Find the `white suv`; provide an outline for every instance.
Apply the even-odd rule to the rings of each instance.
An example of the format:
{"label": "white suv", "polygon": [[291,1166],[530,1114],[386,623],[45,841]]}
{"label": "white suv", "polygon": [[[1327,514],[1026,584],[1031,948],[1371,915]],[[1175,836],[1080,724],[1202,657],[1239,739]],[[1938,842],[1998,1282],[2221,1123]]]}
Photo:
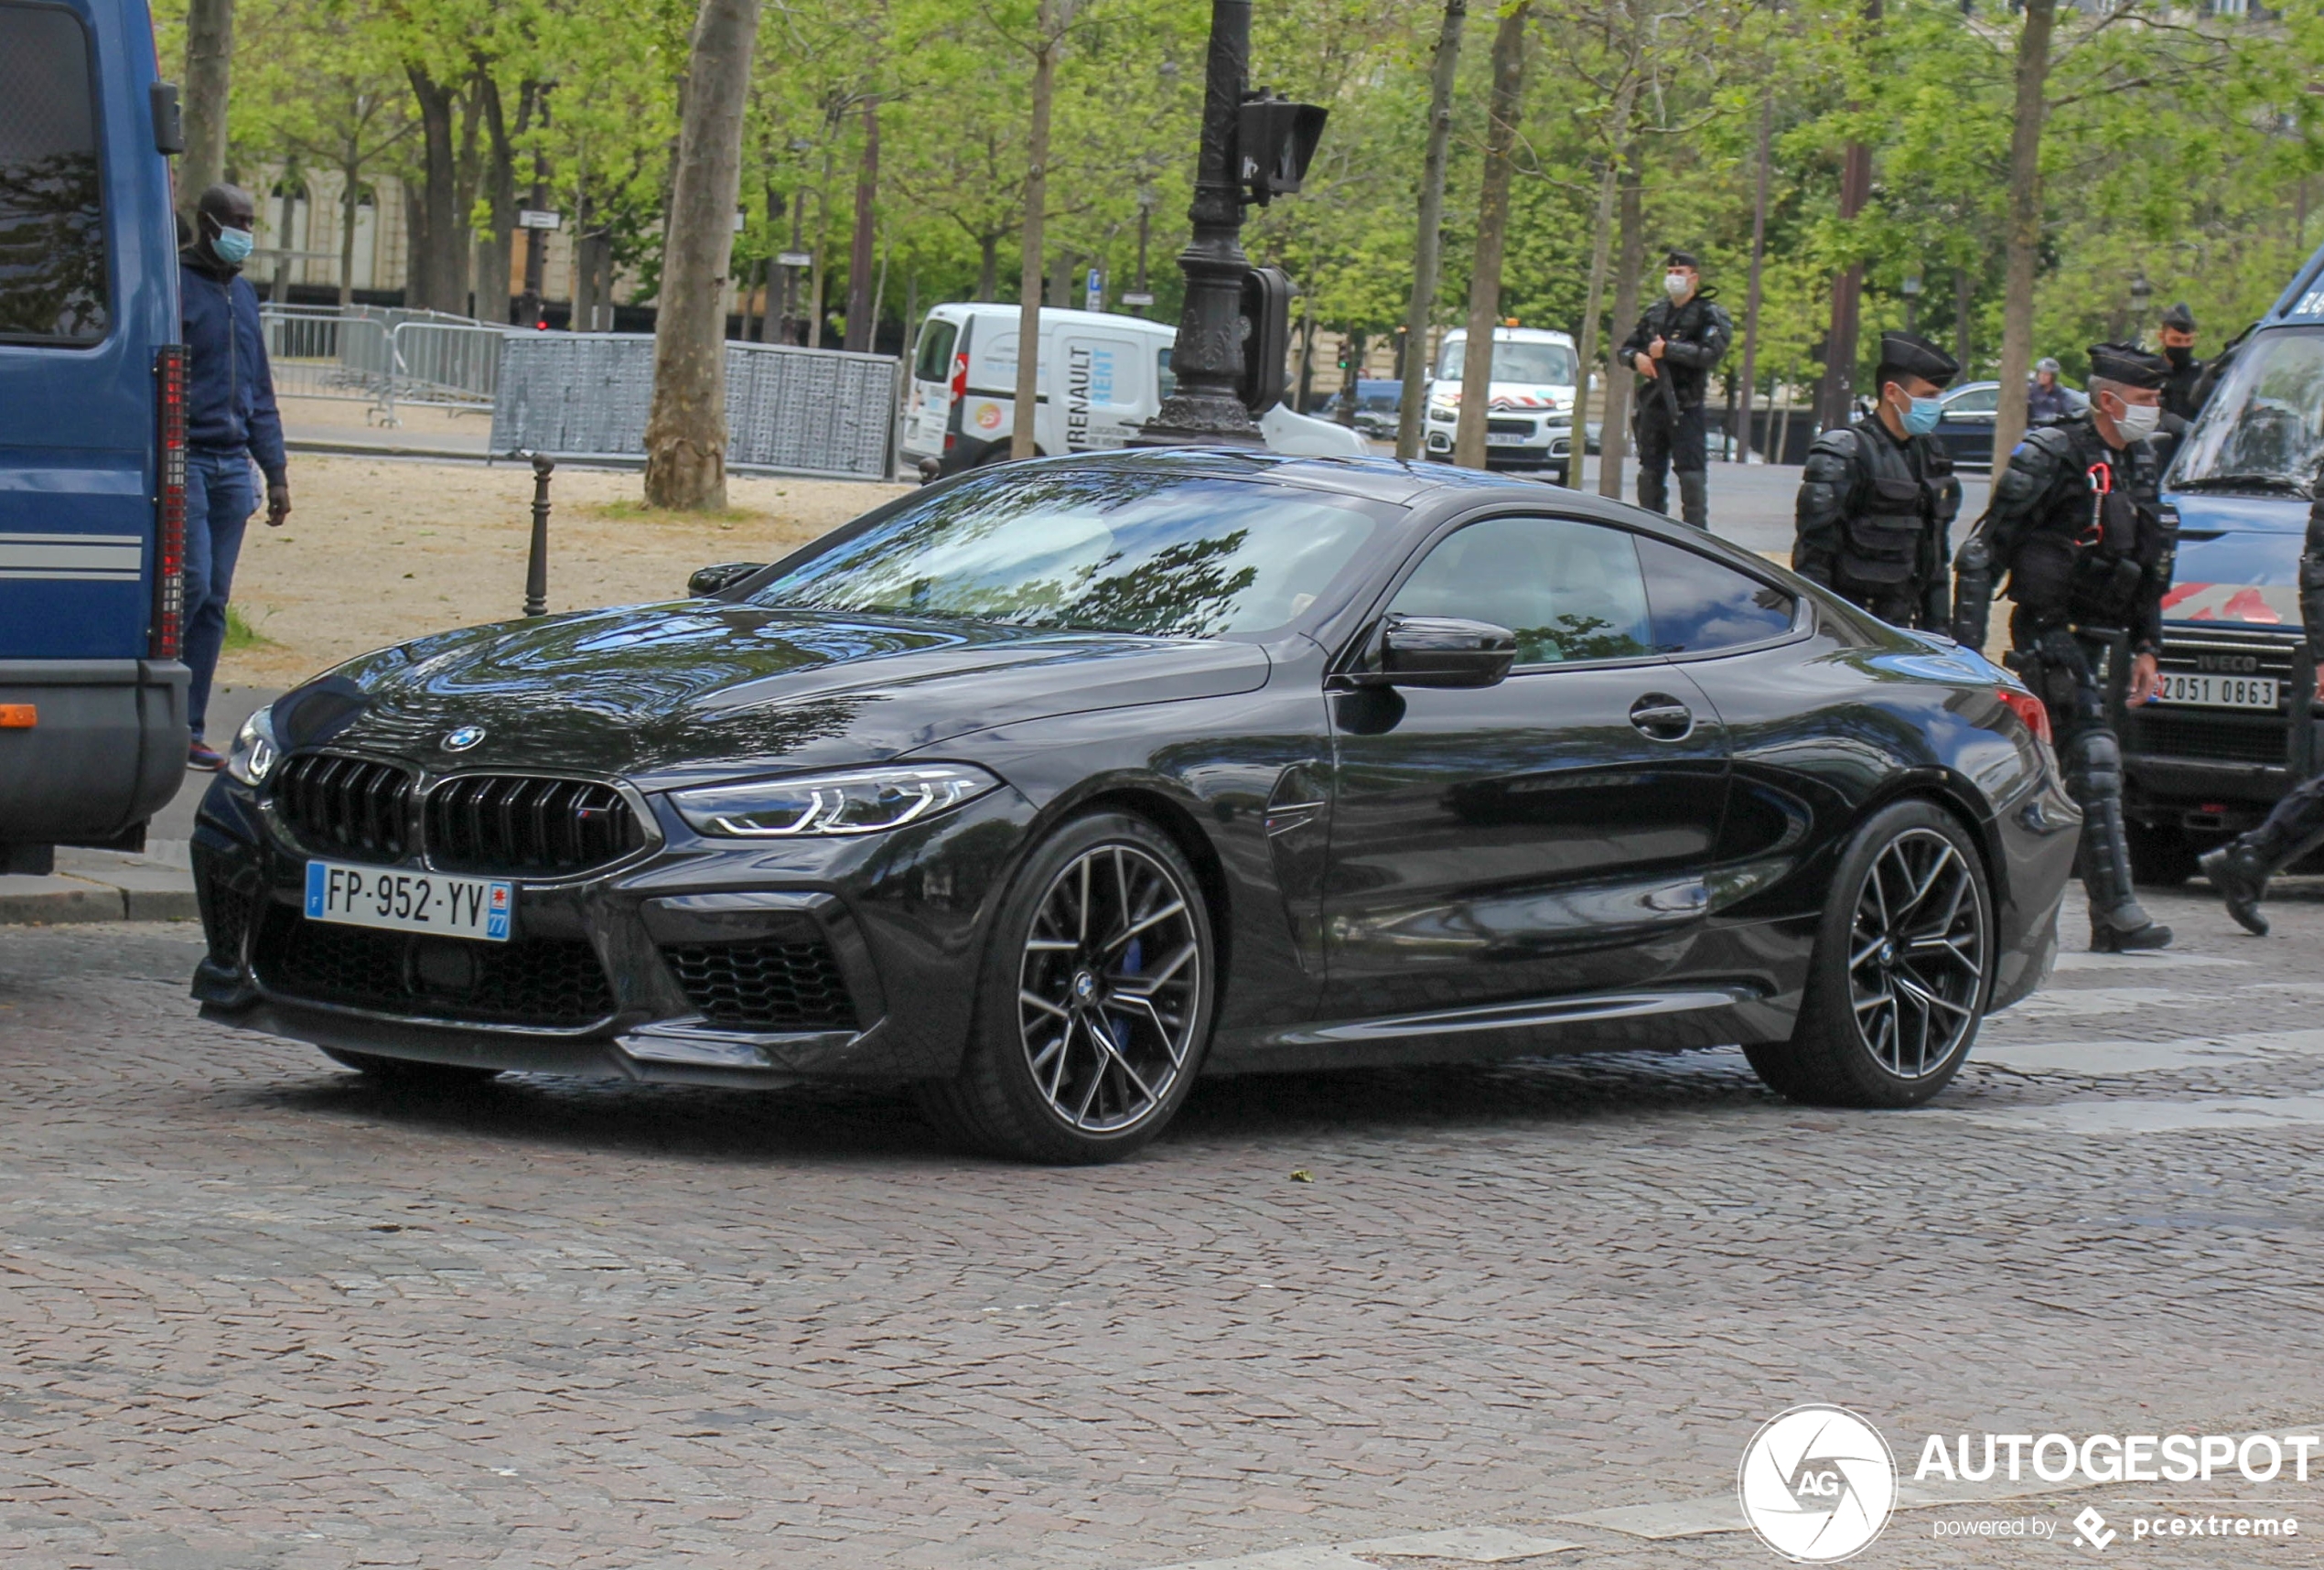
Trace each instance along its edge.
{"label": "white suv", "polygon": [[[1487,426],[1488,468],[1495,469],[1563,468],[1569,456],[1578,357],[1572,338],[1564,332],[1518,328],[1495,328]],[[1450,461],[1458,415],[1468,334],[1464,328],[1447,333],[1427,393],[1425,425],[1426,453],[1431,457]]]}

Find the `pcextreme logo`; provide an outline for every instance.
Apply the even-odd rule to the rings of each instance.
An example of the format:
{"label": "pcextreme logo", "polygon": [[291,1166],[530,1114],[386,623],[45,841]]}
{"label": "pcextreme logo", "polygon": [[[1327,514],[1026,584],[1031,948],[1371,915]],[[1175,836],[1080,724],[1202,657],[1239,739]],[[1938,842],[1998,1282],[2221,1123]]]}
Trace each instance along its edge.
{"label": "pcextreme logo", "polygon": [[1805,1404],[1784,1411],[1761,1427],[1746,1446],[1738,1474],[1738,1501],[1747,1522],[1768,1547],[1794,1563],[1828,1563],[1847,1559],[1873,1543],[1886,1526],[1896,1500],[1898,1478],[1894,1456],[1878,1430],[1857,1414],[1834,1405]]}

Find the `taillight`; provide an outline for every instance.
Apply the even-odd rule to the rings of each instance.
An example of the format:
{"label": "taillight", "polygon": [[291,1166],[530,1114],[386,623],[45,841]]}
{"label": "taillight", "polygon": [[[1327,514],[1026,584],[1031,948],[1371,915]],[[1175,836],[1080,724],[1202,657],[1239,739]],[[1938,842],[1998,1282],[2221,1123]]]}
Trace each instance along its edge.
{"label": "taillight", "polygon": [[968,358],[964,351],[955,355],[949,384],[949,392],[952,398],[957,400],[964,397],[967,386]]}
{"label": "taillight", "polygon": [[2054,742],[2051,723],[2045,704],[2031,694],[2013,689],[1997,689],[1996,694],[2037,738],[2046,744]]}
{"label": "taillight", "polygon": [[158,349],[156,359],[158,492],[156,497],[156,569],[149,658],[172,661],[180,657],[184,589],[185,490],[187,473],[187,351],[183,345],[167,345]]}

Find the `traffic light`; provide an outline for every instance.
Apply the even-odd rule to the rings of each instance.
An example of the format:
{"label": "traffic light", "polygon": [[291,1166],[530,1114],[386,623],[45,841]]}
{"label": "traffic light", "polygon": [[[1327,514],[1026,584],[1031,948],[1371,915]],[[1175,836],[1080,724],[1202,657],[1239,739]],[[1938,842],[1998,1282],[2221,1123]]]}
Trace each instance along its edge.
{"label": "traffic light", "polygon": [[1287,272],[1274,266],[1253,266],[1246,272],[1242,287],[1239,328],[1243,349],[1243,370],[1237,395],[1254,418],[1282,401],[1287,387],[1287,361],[1290,344],[1290,303],[1296,290]]}
{"label": "traffic light", "polygon": [[1329,112],[1323,107],[1293,102],[1265,89],[1246,97],[1240,106],[1237,125],[1237,184],[1242,188],[1244,201],[1264,207],[1275,196],[1297,193],[1323,131]]}

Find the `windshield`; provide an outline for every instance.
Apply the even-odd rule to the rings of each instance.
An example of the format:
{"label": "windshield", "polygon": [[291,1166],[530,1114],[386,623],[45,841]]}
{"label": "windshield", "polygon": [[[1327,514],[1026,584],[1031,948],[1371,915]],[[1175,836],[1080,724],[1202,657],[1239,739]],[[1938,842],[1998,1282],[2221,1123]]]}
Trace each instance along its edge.
{"label": "windshield", "polygon": [[2259,489],[2304,489],[2317,478],[2319,459],[2324,459],[2324,332],[2276,330],[2255,336],[2236,356],[2187,437],[2171,480],[2176,486],[2241,485]]}
{"label": "windshield", "polygon": [[[1575,382],[1573,349],[1555,343],[1495,341],[1492,355],[1492,380],[1497,382],[1571,385]],[[1440,380],[1458,380],[1464,373],[1466,340],[1447,343],[1442,352],[1442,362],[1438,375]]]}
{"label": "windshield", "polygon": [[751,597],[755,605],[990,621],[1025,627],[1188,637],[1273,630],[1288,623],[1311,606],[1379,526],[1381,511],[1286,486],[1146,470],[1061,468],[1005,470],[974,479],[909,506],[798,565]]}

